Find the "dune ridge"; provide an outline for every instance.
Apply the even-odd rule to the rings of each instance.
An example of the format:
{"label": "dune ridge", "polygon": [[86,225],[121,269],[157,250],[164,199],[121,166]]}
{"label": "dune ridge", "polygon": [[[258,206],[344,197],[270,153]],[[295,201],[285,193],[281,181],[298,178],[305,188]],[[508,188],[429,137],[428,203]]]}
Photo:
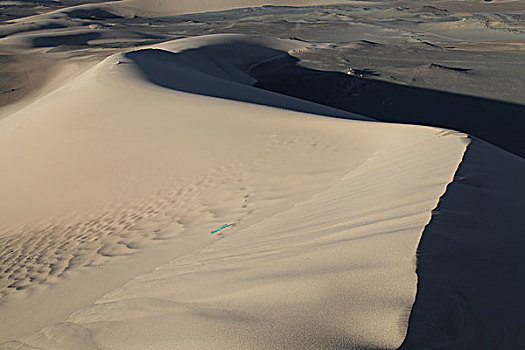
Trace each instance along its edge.
{"label": "dune ridge", "polygon": [[520,273],[523,248],[525,244],[522,232],[525,222],[522,213],[523,198],[525,187],[525,163],[523,159],[478,139],[473,138],[465,153],[452,182],[448,186],[423,233],[418,249],[418,290],[415,303],[412,309],[408,331],[401,349],[416,349],[438,347],[445,348],[508,349],[521,347],[523,343],[521,319],[524,309],[522,298],[525,288],[525,277]]}

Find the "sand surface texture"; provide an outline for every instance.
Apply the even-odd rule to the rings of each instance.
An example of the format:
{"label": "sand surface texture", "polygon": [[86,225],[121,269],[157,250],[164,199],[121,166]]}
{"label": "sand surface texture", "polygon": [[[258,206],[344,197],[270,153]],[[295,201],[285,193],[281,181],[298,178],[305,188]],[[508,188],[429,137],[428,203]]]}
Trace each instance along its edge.
{"label": "sand surface texture", "polygon": [[[522,95],[503,89],[510,82],[502,78],[484,87],[492,71],[512,76],[520,87],[523,27],[515,5],[488,34],[473,35],[479,19],[494,15],[473,5],[457,30],[451,29],[459,12],[453,5],[446,14],[433,8],[390,7],[383,3],[222,10],[261,4],[238,0],[213,6],[204,1],[189,12],[190,2],[153,1],[149,6],[135,0],[106,3],[74,3],[38,11],[31,7],[6,10],[6,23],[0,26],[0,45],[9,75],[1,77],[0,145],[0,349],[424,349],[507,349],[522,347],[525,279],[521,262],[525,179],[522,133]],[[464,113],[466,118],[445,117],[427,101]],[[340,20],[353,28],[352,36],[336,35]],[[413,49],[413,58],[404,61],[401,49]],[[373,119],[432,125],[391,124]],[[382,64],[377,49],[392,58]],[[272,5],[315,4],[289,1]],[[426,33],[417,38],[409,36],[418,29]],[[392,21],[392,11],[406,20]],[[418,98],[407,108],[409,94]],[[223,12],[182,15],[207,10]],[[383,33],[396,33],[379,43]],[[465,106],[477,106],[478,116]],[[370,23],[361,12],[371,11]],[[506,69],[494,65],[508,60]],[[501,43],[500,54],[492,45]]]}

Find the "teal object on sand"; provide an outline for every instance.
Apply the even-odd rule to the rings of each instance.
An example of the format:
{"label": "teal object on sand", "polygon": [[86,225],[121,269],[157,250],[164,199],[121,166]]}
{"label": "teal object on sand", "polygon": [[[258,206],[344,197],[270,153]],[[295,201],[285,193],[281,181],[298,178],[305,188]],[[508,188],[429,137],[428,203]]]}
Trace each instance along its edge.
{"label": "teal object on sand", "polygon": [[212,234],[213,234],[221,230],[230,226],[232,225],[229,224],[225,224],[216,229],[210,232]]}

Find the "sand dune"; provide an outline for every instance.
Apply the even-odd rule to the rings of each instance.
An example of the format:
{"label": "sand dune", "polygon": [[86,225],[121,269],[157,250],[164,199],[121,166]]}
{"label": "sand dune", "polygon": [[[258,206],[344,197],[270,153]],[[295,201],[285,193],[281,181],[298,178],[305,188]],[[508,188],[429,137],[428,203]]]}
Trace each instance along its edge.
{"label": "sand dune", "polygon": [[[521,239],[524,160],[457,131],[429,127],[382,123],[334,108],[256,88],[255,67],[303,52],[308,42],[221,33],[176,40],[113,54],[75,78],[73,73],[63,85],[36,100],[16,106],[17,110],[0,120],[0,164],[10,165],[0,169],[0,237],[1,349],[168,348],[201,349],[348,348],[373,349],[444,347],[509,348],[520,344],[521,295],[525,284],[519,272]],[[91,30],[59,32],[50,34],[13,32],[1,42],[8,47],[57,47],[70,40],[73,45],[108,39],[107,33],[93,38]],[[175,14],[187,10],[188,3],[155,1],[146,11],[143,1],[126,1],[97,5],[86,5],[37,16],[57,16],[61,22],[70,11],[110,8],[115,15]],[[199,4],[210,10],[253,5],[246,1],[232,1],[217,8],[205,2]],[[225,224],[229,226],[215,234],[209,232]]]}
{"label": "sand dune", "polygon": [[466,145],[465,135],[444,135],[437,130],[413,127],[395,132],[387,125],[374,125],[375,132],[382,136],[391,135],[390,146],[380,148],[358,168],[342,176],[335,184],[284,212],[261,221],[186,257],[175,260],[152,273],[139,277],[122,287],[106,295],[92,306],[71,316],[67,323],[54,326],[23,340],[29,344],[54,344],[59,335],[65,347],[77,340],[80,332],[86,340],[95,339],[97,346],[115,348],[164,348],[173,347],[189,349],[239,348],[397,348],[405,337],[409,310],[415,294],[414,256],[420,235],[463,153]]}
{"label": "sand dune", "polygon": [[[230,232],[289,207],[299,200],[327,186],[350,168],[358,166],[370,151],[359,152],[368,143],[365,132],[356,139],[349,139],[336,127],[337,121],[244,102],[235,102],[180,92],[151,84],[139,67],[121,54],[106,60],[54,92],[0,121],[2,132],[2,161],[13,166],[2,170],[2,197],[8,199],[2,202],[2,244],[7,248],[2,254],[2,294],[15,296],[79,270],[102,270],[101,284],[93,283],[92,276],[78,283],[96,289],[78,296],[70,312],[84,302],[93,301],[96,294],[108,291],[130,278],[171,260],[178,244],[170,240],[188,232],[190,244],[204,245],[211,243],[208,231],[227,220],[237,224]],[[244,85],[204,74],[218,69],[207,60],[202,67],[201,83],[203,88],[222,80],[224,89],[245,89],[247,98],[257,98],[259,103],[288,104],[318,113],[348,117],[353,114],[263,91]],[[258,45],[265,60],[271,50],[296,47],[294,42],[230,36],[216,36],[203,40],[175,42],[171,45],[174,51],[211,44],[232,44],[230,49],[237,50],[240,41],[252,42],[252,50]],[[27,316],[15,305],[12,309],[6,306],[2,314],[12,327],[3,336],[7,336],[21,324],[28,326]],[[108,278],[103,271],[109,266],[118,270],[119,278]],[[139,254],[146,251],[140,260],[124,260],[127,255]],[[165,254],[147,248],[161,246]],[[35,319],[35,328],[45,321]],[[178,72],[192,69],[181,65]],[[271,185],[285,180],[278,188]],[[48,297],[57,298],[51,290]],[[197,73],[185,75],[192,79]],[[136,264],[136,270],[127,270]]]}
{"label": "sand dune", "polygon": [[[215,274],[199,261],[224,257],[223,273],[202,280],[181,303],[209,303],[209,310],[242,308],[248,316],[252,310],[245,302],[259,296],[262,304],[253,304],[253,318],[283,296],[295,294],[298,302],[265,319],[268,326],[276,319],[287,320],[273,336],[277,344],[300,348],[307,339],[286,340],[295,313],[312,301],[311,293],[318,296],[318,312],[323,311],[323,294],[335,288],[346,294],[359,295],[377,289],[376,296],[339,301],[329,305],[329,310],[355,314],[350,324],[342,318],[326,331],[359,345],[396,346],[403,340],[409,308],[415,297],[414,253],[422,231],[461,158],[466,145],[464,134],[445,134],[438,129],[325,118],[264,106],[291,103],[301,106],[296,100],[249,87],[242,68],[299,46],[297,42],[226,35],[176,41],[130,54],[113,56],[51,94],[2,121],[2,162],[15,165],[2,173],[3,197],[10,199],[2,209],[2,222],[10,222],[12,228],[3,234],[4,245],[9,247],[3,259],[4,293],[14,289],[28,290],[68,273],[105,264],[129,268],[125,256],[154,247],[156,242],[189,233],[199,247],[215,244],[184,259],[192,274]],[[243,93],[245,102],[236,102],[177,90],[180,86]],[[253,286],[247,276],[251,274],[256,281],[274,273],[277,265],[285,275],[294,275],[271,295],[266,283]],[[352,118],[348,113],[304,102],[303,110]],[[95,293],[75,296],[87,305],[95,301],[94,296],[111,290],[119,285],[102,283]],[[254,333],[245,343],[258,347],[270,329],[261,328],[261,334],[250,328],[241,330],[242,334]],[[208,231],[224,222],[237,224],[225,232],[227,239],[217,241]],[[252,56],[217,65],[213,52],[224,59],[234,57],[248,44]],[[148,66],[166,72],[164,78],[173,81],[169,89],[150,83],[158,79]],[[154,288],[155,297],[171,301],[172,287]],[[315,328],[315,313],[304,314],[303,332]],[[193,55],[166,59],[166,54],[196,50]],[[191,341],[196,328],[190,325],[181,341]],[[333,260],[348,249],[354,251],[352,259]],[[209,286],[232,279],[220,293]],[[97,276],[82,282],[82,275],[75,275],[83,284],[97,285]],[[194,343],[211,347],[217,336]],[[371,250],[357,248],[371,240],[378,248]],[[241,344],[226,336],[221,345]],[[174,262],[177,255],[164,254],[164,262]],[[5,311],[13,326],[17,326],[16,316]],[[231,322],[213,324],[217,332]],[[394,307],[384,302],[393,298],[400,301]],[[333,279],[342,281],[337,288],[330,284]],[[23,340],[35,345],[45,340],[35,340]],[[107,341],[122,344],[123,337]],[[246,269],[245,275],[238,271],[238,264]],[[258,266],[258,276],[249,266]],[[313,261],[301,268],[301,261]],[[212,292],[198,296],[198,290]],[[150,264],[159,266],[158,257]],[[242,260],[225,258],[238,255]],[[320,342],[327,345],[331,338]]]}

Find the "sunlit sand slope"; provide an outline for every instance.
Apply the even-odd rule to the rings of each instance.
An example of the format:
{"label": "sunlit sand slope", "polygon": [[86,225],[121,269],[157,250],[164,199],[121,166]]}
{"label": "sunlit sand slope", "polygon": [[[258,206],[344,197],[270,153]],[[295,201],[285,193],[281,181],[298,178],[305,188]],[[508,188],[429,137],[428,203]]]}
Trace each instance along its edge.
{"label": "sunlit sand slope", "polygon": [[[67,323],[51,327],[27,339],[30,344],[52,344],[60,337],[67,344],[81,334],[103,347],[120,348],[188,348],[203,349],[240,347],[253,349],[272,348],[371,348],[392,349],[400,345],[405,336],[409,312],[416,290],[415,253],[422,230],[430,218],[430,213],[451,177],[466,145],[465,138],[454,134],[445,136],[434,130],[413,127],[399,135],[395,145],[379,150],[356,169],[346,174],[332,186],[284,212],[259,222],[206,248],[159,268],[153,273],[141,276],[97,301],[94,306],[70,316]],[[385,125],[376,127],[383,137],[395,131]],[[71,332],[66,342],[62,337]]]}

